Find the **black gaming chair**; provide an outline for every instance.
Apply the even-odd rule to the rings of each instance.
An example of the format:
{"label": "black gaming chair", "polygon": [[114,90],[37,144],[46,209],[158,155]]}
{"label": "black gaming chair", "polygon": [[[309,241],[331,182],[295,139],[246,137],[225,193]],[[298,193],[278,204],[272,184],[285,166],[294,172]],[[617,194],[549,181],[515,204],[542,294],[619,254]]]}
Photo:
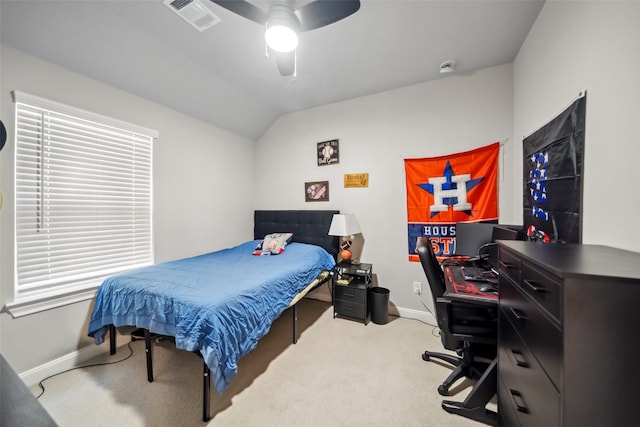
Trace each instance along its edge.
{"label": "black gaming chair", "polygon": [[440,359],[449,363],[455,367],[454,371],[450,374],[438,388],[438,392],[444,396],[448,396],[450,387],[459,379],[463,377],[478,379],[496,356],[497,346],[497,307],[488,306],[479,303],[454,301],[443,296],[445,289],[445,277],[442,269],[432,249],[430,244],[418,248],[419,257],[428,280],[434,303],[435,312],[442,342],[445,349],[455,351],[459,357],[448,354],[426,351],[422,356],[423,360],[428,361],[432,358]]}

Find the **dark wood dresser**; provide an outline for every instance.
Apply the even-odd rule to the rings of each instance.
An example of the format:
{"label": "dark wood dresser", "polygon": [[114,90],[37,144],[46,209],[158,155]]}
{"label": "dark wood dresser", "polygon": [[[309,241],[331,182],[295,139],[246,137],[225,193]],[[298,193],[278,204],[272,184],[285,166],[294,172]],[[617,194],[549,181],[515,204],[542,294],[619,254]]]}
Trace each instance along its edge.
{"label": "dark wood dresser", "polygon": [[639,425],[640,411],[635,407],[640,389],[640,339],[640,254],[599,245],[568,245],[515,241],[499,241],[499,272],[498,410],[500,426],[624,426]]}

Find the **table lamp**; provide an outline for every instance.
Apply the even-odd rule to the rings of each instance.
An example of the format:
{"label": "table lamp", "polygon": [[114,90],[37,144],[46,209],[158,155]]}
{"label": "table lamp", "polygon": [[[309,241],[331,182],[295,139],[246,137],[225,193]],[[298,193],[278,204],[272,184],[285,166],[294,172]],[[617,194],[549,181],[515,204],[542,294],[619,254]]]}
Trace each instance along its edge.
{"label": "table lamp", "polygon": [[[328,234],[334,236],[339,236],[343,238],[348,237],[353,238],[353,235],[361,233],[359,225],[354,214],[334,214],[332,220]],[[352,252],[348,249],[352,246],[352,241],[348,239],[344,239],[339,246],[341,250],[339,256],[344,261],[350,261],[352,257]]]}

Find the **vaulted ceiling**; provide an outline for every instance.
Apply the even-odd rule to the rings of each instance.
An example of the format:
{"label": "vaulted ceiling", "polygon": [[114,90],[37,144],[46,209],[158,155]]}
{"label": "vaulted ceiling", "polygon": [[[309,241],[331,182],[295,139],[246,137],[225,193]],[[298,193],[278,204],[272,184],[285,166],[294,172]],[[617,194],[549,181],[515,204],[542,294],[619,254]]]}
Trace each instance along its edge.
{"label": "vaulted ceiling", "polygon": [[[0,0],[0,42],[14,48],[161,104],[251,139],[256,140],[283,114],[440,78],[452,74],[440,74],[440,65],[447,60],[457,61],[455,73],[463,73],[513,61],[543,4],[544,0],[362,0],[360,10],[345,19],[325,27],[301,33],[297,56],[297,75],[292,77],[281,77],[272,57],[265,57],[264,27],[230,12],[207,0],[198,0],[221,21],[200,33],[160,0]],[[270,2],[266,0],[251,0],[253,4],[267,10]],[[296,9],[310,1],[294,1]]]}

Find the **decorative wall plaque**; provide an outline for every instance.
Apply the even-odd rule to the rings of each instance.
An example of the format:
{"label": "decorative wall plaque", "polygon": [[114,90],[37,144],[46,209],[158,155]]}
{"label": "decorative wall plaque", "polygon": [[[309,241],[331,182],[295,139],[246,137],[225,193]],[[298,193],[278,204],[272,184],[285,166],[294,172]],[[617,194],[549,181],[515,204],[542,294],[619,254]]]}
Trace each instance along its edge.
{"label": "decorative wall plaque", "polygon": [[331,140],[317,143],[317,162],[318,166],[324,165],[339,164],[339,139],[335,139]]}
{"label": "decorative wall plaque", "polygon": [[344,174],[344,188],[368,188],[368,173],[357,173],[355,174]]}

